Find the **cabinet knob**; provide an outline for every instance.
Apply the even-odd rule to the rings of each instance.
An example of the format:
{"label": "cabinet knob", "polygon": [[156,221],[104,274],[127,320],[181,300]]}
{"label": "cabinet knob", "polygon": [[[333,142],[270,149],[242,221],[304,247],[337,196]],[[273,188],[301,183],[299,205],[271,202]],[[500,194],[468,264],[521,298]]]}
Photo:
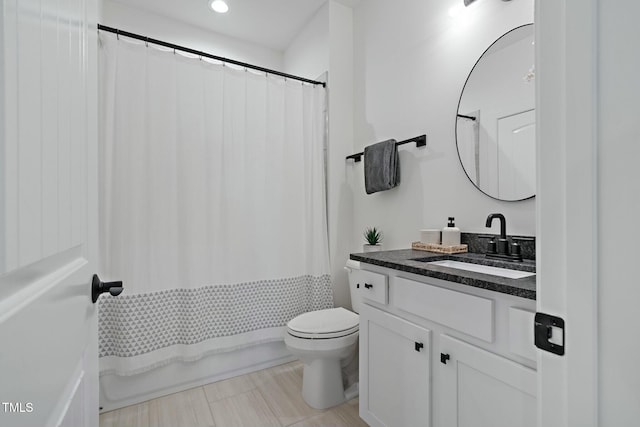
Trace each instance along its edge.
{"label": "cabinet knob", "polygon": [[441,363],[445,364],[446,365],[448,360],[450,360],[450,355],[448,354],[441,353],[440,358]]}
{"label": "cabinet knob", "polygon": [[370,289],[373,287],[373,286],[374,285],[365,283],[364,286],[365,288]]}
{"label": "cabinet knob", "polygon": [[415,347],[415,351],[420,352],[423,347],[424,349],[424,344],[420,342],[415,342],[414,345],[415,343],[414,349]]}

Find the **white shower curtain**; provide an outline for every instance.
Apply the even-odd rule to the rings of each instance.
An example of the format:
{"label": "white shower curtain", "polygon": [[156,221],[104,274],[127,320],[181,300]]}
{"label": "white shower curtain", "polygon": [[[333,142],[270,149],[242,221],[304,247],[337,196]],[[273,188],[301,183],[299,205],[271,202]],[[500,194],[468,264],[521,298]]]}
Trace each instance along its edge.
{"label": "white shower curtain", "polygon": [[101,297],[99,311],[100,373],[135,374],[177,360],[195,360],[214,352],[227,351],[266,341],[282,340],[285,322],[301,313],[333,306],[329,272],[323,154],[325,88],[215,63],[102,33],[101,38],[101,84],[100,211],[101,273],[109,278],[123,280],[125,292],[117,297]]}

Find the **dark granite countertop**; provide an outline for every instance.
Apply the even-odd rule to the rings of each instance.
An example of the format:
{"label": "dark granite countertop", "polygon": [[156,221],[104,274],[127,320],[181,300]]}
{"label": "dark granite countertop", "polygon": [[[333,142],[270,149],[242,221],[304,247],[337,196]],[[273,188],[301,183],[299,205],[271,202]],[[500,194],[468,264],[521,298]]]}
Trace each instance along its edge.
{"label": "dark granite countertop", "polygon": [[536,275],[518,279],[513,279],[430,264],[426,262],[442,260],[457,260],[465,262],[532,272],[535,272],[535,260],[525,260],[521,262],[513,262],[489,259],[482,254],[470,253],[455,254],[449,255],[409,249],[362,253],[354,253],[350,255],[350,259],[370,264],[457,283],[462,285],[475,287],[534,300],[536,299]]}

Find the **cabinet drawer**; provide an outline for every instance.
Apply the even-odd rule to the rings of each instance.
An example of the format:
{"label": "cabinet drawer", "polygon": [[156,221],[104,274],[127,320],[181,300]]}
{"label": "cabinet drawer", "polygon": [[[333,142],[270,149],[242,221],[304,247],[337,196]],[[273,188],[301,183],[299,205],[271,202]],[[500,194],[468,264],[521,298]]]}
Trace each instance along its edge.
{"label": "cabinet drawer", "polygon": [[356,271],[357,287],[362,297],[385,305],[388,303],[388,284],[387,282],[388,278],[386,275],[364,270]]}
{"label": "cabinet drawer", "polygon": [[489,299],[479,297],[403,278],[396,278],[393,287],[393,302],[395,306],[404,311],[436,322],[464,333],[488,342],[493,342],[494,323],[493,309],[494,301]]}

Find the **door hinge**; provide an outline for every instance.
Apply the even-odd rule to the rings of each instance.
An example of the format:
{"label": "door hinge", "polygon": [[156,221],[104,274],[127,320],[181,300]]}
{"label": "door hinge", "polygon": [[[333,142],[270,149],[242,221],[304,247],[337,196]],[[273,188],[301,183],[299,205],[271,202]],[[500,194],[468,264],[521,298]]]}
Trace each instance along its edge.
{"label": "door hinge", "polygon": [[564,355],[565,351],[565,324],[562,318],[542,313],[535,313],[534,327],[535,345],[540,349],[559,355]]}

